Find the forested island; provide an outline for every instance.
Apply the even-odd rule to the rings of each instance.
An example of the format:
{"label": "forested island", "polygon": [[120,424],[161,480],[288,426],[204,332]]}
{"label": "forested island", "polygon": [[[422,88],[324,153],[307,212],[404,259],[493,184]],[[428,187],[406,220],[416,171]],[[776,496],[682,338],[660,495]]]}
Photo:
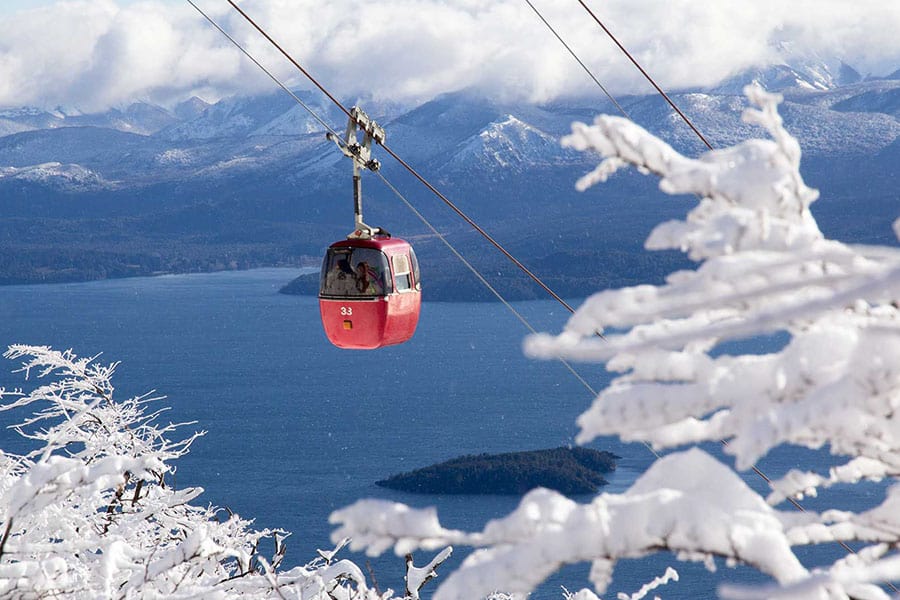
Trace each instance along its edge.
{"label": "forested island", "polygon": [[468,455],[405,473],[398,474],[375,483],[380,486],[407,492],[439,494],[485,494],[518,495],[523,494],[536,487],[545,487],[567,495],[575,495],[596,493],[600,487],[608,483],[602,475],[615,470],[618,456],[609,452],[579,447],[559,448],[495,454]]}

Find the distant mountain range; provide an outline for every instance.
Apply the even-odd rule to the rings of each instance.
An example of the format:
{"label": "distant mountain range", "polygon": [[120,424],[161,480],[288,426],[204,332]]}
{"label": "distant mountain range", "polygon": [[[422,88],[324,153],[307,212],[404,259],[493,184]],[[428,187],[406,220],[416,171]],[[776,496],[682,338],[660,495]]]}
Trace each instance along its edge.
{"label": "distant mountain range", "polygon": [[[325,247],[352,228],[350,165],[324,136],[321,125],[281,90],[268,96],[226,99],[211,105],[196,97],[170,108],[141,103],[99,114],[25,108],[0,112],[0,283],[73,280],[165,272],[315,263]],[[630,172],[584,195],[573,191],[574,179],[593,167],[594,157],[559,147],[558,141],[574,121],[590,121],[598,112],[615,113],[604,97],[561,100],[545,105],[503,103],[468,92],[448,94],[416,107],[353,98],[386,128],[388,144],[470,214],[529,262],[546,265],[549,277],[562,276],[573,295],[592,286],[626,283],[681,259],[654,259],[632,268],[616,253],[635,254],[652,225],[665,216],[684,213],[684,202],[662,196],[653,180]],[[898,215],[897,169],[900,162],[900,71],[885,79],[864,79],[847,64],[801,61],[743,74],[712,89],[682,91],[670,95],[715,147],[723,147],[764,133],[739,121],[746,102],[739,90],[753,78],[786,96],[781,111],[789,130],[798,137],[804,151],[804,172],[809,184],[824,191],[816,213],[828,235],[859,241],[893,243],[889,225]],[[374,176],[364,176],[365,220],[415,240],[424,266],[447,273],[443,286],[448,290],[467,277],[417,219]],[[503,259],[485,248],[460,221],[388,157],[377,151],[385,176],[454,241],[479,258],[482,267],[515,280]],[[619,98],[631,118],[690,156],[706,149],[657,95]],[[342,133],[346,117],[320,94],[301,91],[296,93],[336,130]],[[520,284],[512,284],[521,298],[537,293]],[[615,262],[616,273],[603,268]]]}

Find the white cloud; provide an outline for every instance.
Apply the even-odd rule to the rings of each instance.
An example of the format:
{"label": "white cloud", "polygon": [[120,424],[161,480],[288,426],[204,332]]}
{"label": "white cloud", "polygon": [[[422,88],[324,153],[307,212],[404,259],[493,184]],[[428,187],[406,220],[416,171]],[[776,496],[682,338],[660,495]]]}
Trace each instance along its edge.
{"label": "white cloud", "polygon": [[[496,95],[543,100],[569,94],[596,94],[598,90],[522,0],[390,0],[368,3],[345,0],[244,0],[240,5],[328,87],[341,96],[368,93],[390,100],[417,101],[460,88],[477,87]],[[92,111],[141,99],[164,101],[199,93],[210,100],[227,94],[271,91],[274,85],[187,4],[170,0],[61,0],[53,4],[0,17],[0,105],[66,106]],[[900,2],[879,0],[755,0],[667,0],[611,0],[589,3],[607,25],[665,88],[712,84],[747,67],[763,65],[778,59],[772,42],[783,41],[799,54],[845,60],[864,74],[886,75],[900,67]],[[576,1],[532,0],[606,86],[615,93],[648,93],[648,85]],[[311,86],[222,0],[198,0],[199,4],[279,76],[305,88]]]}

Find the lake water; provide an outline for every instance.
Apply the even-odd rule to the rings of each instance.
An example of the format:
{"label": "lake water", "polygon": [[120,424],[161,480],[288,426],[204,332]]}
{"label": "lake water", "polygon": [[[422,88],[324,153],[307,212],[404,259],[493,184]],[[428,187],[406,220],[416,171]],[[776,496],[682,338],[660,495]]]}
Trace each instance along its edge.
{"label": "lake water", "polygon": [[[16,342],[72,349],[81,357],[101,353],[103,362],[122,361],[114,380],[119,399],[155,390],[164,396],[172,422],[198,421],[184,428],[184,436],[199,428],[208,432],[178,464],[177,486],[201,486],[207,491],[197,500],[229,508],[260,526],[291,530],[286,564],[305,563],[318,548],[330,548],[328,514],[363,497],[391,498],[415,506],[436,506],[444,526],[473,530],[515,508],[518,498],[498,496],[423,496],[391,491],[373,485],[376,480],[463,454],[538,449],[570,444],[576,432],[575,419],[588,405],[592,396],[560,363],[528,361],[520,352],[525,329],[501,304],[424,303],[418,331],[408,343],[375,351],[344,351],[330,346],[321,329],[316,298],[280,295],[277,290],[299,273],[294,269],[263,269],[254,271],[138,278],[75,284],[0,287],[0,348]],[[678,563],[664,554],[620,563],[607,598],[620,591],[631,593],[672,564],[682,580],[657,591],[665,598],[711,597],[718,580],[760,581],[747,569],[722,569],[711,578],[701,566]],[[605,491],[623,492],[654,458],[646,448],[603,438],[590,446],[623,456]],[[539,331],[559,331],[569,314],[552,300],[515,304]],[[760,465],[772,476],[792,466],[827,461],[825,454],[786,449]],[[587,585],[585,566],[567,569],[535,593],[533,598],[561,598],[560,584],[574,590]],[[387,555],[371,561],[380,585],[402,591],[402,559]],[[832,495],[855,507],[874,503],[882,491],[875,486],[867,491],[837,489]],[[600,365],[578,365],[579,373],[598,390],[610,379]],[[21,387],[21,376],[9,374],[15,363],[0,364],[0,386]],[[9,449],[15,434],[0,429],[0,447]],[[448,566],[456,565],[466,552],[460,548]],[[363,567],[365,556],[346,553]],[[764,489],[751,475],[746,479],[757,489]]]}

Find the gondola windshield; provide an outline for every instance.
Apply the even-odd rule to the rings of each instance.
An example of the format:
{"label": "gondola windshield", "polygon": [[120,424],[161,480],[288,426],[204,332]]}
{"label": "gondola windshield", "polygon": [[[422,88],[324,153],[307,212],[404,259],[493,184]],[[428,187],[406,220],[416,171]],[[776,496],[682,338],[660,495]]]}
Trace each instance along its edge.
{"label": "gondola windshield", "polygon": [[380,251],[372,248],[361,248],[343,247],[341,248],[330,248],[323,263],[320,285],[320,296],[332,298],[363,297],[381,296],[393,293],[387,257]]}

